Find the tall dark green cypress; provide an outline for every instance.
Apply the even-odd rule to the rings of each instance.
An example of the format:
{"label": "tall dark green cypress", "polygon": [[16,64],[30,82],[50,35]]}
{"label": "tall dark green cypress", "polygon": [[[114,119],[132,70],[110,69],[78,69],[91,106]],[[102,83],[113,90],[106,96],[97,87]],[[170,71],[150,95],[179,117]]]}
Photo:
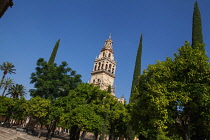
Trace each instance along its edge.
{"label": "tall dark green cypress", "polygon": [[192,46],[194,49],[197,42],[202,43],[203,43],[202,27],[201,17],[198,5],[198,4],[197,0],[194,5],[193,18],[192,33]]}
{"label": "tall dark green cypress", "polygon": [[132,98],[134,90],[134,88],[138,83],[138,76],[140,76],[141,72],[141,64],[142,50],[142,42],[143,38],[142,40],[142,35],[141,33],[140,40],[140,41],[137,53],[135,65],[133,76],[132,86],[131,89],[130,101],[131,103],[133,99]]}
{"label": "tall dark green cypress", "polygon": [[[192,32],[192,46],[193,48],[197,47],[196,44],[197,43],[201,43],[203,44],[202,26],[201,16],[198,5],[198,4],[197,0],[194,5],[193,19]],[[201,109],[202,108],[198,107],[198,111],[193,115],[194,116],[189,119],[191,119],[191,123],[196,125],[194,125],[194,132],[196,132],[195,134],[191,136],[191,138],[192,140],[201,139],[205,139],[204,136],[206,134],[202,132],[205,132],[206,128],[205,129],[205,124],[203,124],[202,118],[203,118],[201,114],[203,113],[201,113]],[[203,46],[202,49],[204,50]]]}
{"label": "tall dark green cypress", "polygon": [[48,60],[48,64],[53,64],[57,53],[57,51],[59,47],[60,40],[59,38],[55,45],[50,57],[49,62]]}
{"label": "tall dark green cypress", "polygon": [[109,85],[107,91],[107,92],[111,94],[112,91],[111,86],[112,85]]}

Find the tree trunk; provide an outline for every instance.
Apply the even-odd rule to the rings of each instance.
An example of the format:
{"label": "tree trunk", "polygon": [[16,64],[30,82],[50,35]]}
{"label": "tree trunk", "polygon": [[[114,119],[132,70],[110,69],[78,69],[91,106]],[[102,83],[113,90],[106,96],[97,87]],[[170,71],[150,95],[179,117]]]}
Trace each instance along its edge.
{"label": "tree trunk", "polygon": [[80,132],[82,127],[80,126],[75,125],[71,127],[70,138],[70,140],[79,140]]}
{"label": "tree trunk", "polygon": [[94,132],[95,140],[99,139],[98,138],[98,131],[96,131]]}
{"label": "tree trunk", "polygon": [[[51,121],[51,122],[47,127],[48,132],[47,133],[46,138],[47,138],[51,135],[53,137],[54,137],[54,133],[56,128],[56,121]],[[51,133],[52,131],[52,135]]]}
{"label": "tree trunk", "polygon": [[114,133],[112,131],[109,136],[109,140],[114,140]]}
{"label": "tree trunk", "polygon": [[71,127],[70,136],[70,140],[75,140],[76,138],[76,132],[77,126],[73,126]]}
{"label": "tree trunk", "polygon": [[115,135],[114,128],[111,124],[111,128],[109,136],[109,140],[114,140]]}
{"label": "tree trunk", "polygon": [[80,136],[80,133],[81,129],[79,127],[76,134],[76,140],[79,140]]}
{"label": "tree trunk", "polygon": [[7,89],[7,87],[5,87],[3,92],[2,95],[3,97],[4,95],[4,94]]}
{"label": "tree trunk", "polygon": [[2,84],[6,74],[4,73],[1,80],[0,88],[1,90]]}
{"label": "tree trunk", "polygon": [[47,140],[51,131],[51,125],[49,125],[51,124],[47,125],[47,133],[46,138]]}
{"label": "tree trunk", "polygon": [[42,129],[42,123],[39,129],[38,138],[42,137],[41,136],[42,130],[41,127]]}
{"label": "tree trunk", "polygon": [[52,137],[54,137],[54,135],[56,127],[56,121],[54,121],[52,129]]}
{"label": "tree trunk", "polygon": [[10,116],[10,115],[8,115],[7,117],[6,115],[5,123],[4,121],[3,128],[8,120],[9,122]]}
{"label": "tree trunk", "polygon": [[183,140],[190,140],[190,133],[189,126],[188,122],[184,121],[182,121],[183,131],[183,132],[182,136]]}
{"label": "tree trunk", "polygon": [[87,132],[88,131],[83,131],[82,135],[81,136],[81,140],[83,140],[84,139]]}
{"label": "tree trunk", "polygon": [[13,98],[18,98],[19,94],[18,96],[18,93],[15,93],[13,96]]}

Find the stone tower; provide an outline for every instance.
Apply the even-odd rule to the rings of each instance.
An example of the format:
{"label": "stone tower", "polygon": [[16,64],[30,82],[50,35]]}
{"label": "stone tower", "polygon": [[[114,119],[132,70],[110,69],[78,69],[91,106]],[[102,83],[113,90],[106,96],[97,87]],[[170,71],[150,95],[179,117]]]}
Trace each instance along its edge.
{"label": "stone tower", "polygon": [[90,83],[94,83],[93,84],[100,87],[100,89],[104,90],[108,90],[109,87],[111,87],[111,93],[114,97],[115,95],[115,89],[114,82],[116,66],[116,63],[114,59],[114,53],[113,48],[112,46],[113,42],[111,39],[111,34],[107,40],[106,40],[104,45],[101,51],[100,52],[99,56],[95,59],[94,64],[93,70],[91,74],[92,76],[90,82]]}

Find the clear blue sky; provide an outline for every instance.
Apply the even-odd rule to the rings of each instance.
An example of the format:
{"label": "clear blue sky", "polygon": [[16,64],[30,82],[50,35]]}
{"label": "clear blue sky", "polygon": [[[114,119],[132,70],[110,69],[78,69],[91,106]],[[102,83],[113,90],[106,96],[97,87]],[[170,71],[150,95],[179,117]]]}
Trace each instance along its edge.
{"label": "clear blue sky", "polygon": [[[90,80],[95,57],[98,55],[110,33],[112,33],[112,37],[115,54],[115,58],[117,62],[116,77],[115,81],[116,87],[116,96],[120,98],[123,94],[128,102],[129,98],[136,53],[138,47],[140,34],[143,34],[142,70],[148,67],[147,65],[156,63],[156,60],[164,61],[167,56],[172,57],[179,47],[183,45],[185,41],[191,41],[192,17],[194,4],[195,0],[140,0],[65,0],[61,1],[57,0],[36,0],[32,1],[20,0],[13,0],[15,4],[13,8],[9,8],[5,14],[0,20],[0,44],[1,48],[0,57],[0,63],[8,61],[14,64],[17,70],[15,74],[7,75],[17,83],[25,86],[27,90],[34,87],[30,83],[30,76],[32,72],[35,72],[36,62],[38,58],[44,58],[48,61],[56,40],[61,39],[60,45],[55,62],[59,64],[63,61],[67,61],[70,67],[82,75],[83,82]],[[210,1],[204,0],[198,0],[200,11],[202,16],[203,34],[207,52],[210,52],[210,5]],[[1,71],[0,76],[3,76]],[[27,99],[30,98],[28,94]]]}

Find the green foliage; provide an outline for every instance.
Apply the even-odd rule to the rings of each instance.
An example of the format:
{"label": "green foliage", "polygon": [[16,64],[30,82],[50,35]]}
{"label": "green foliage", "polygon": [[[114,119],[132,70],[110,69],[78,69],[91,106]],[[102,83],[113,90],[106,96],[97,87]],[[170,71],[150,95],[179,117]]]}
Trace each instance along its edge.
{"label": "green foliage", "polygon": [[[129,140],[134,140],[135,136],[136,136],[131,122],[131,115],[133,103],[130,103],[126,105],[126,108],[128,112],[127,125],[125,128],[126,130],[125,134],[125,138]],[[138,138],[141,139],[143,138]]]}
{"label": "green foliage", "polygon": [[24,120],[27,116],[25,108],[26,101],[27,102],[24,97],[19,98],[21,99],[14,99],[15,102],[13,110],[13,114],[12,118],[16,120]]}
{"label": "green foliage", "polygon": [[111,98],[107,98],[108,106],[107,114],[108,124],[110,124],[106,127],[108,127],[109,134],[112,140],[113,139],[117,137],[125,137],[126,133],[126,129],[128,124],[129,119],[130,120],[127,108],[125,107],[127,106],[119,102],[114,98],[110,97]]}
{"label": "green foliage", "polygon": [[63,102],[62,98],[58,98],[58,99],[51,101],[50,107],[49,110],[49,117],[48,115],[49,119],[50,120],[54,120],[58,123],[59,123],[61,114],[64,112],[64,106],[66,105],[65,102]]}
{"label": "green foliage", "polygon": [[22,96],[20,99],[15,98],[17,99],[9,98],[4,96],[0,96],[0,116],[3,116],[7,118],[11,118],[13,119],[20,120],[25,119],[26,115],[25,109],[24,108],[26,101]]}
{"label": "green foliage", "polygon": [[[131,88],[131,92],[129,102],[132,103],[134,102],[136,97],[135,92],[134,92],[136,87],[138,84],[139,83],[138,78],[140,76],[141,72],[141,66],[142,50],[142,34],[140,37],[140,41],[139,46],[137,52],[135,66],[133,75],[133,79]],[[132,126],[129,125],[127,128],[128,129],[130,129],[126,131],[126,135],[128,136],[125,136],[129,139],[134,139],[134,133],[136,133],[132,130]]]}
{"label": "green foliage", "polygon": [[39,96],[46,99],[49,98],[53,100],[59,97],[67,96],[69,91],[77,87],[78,84],[81,83],[81,75],[77,74],[76,75],[76,71],[72,70],[64,60],[61,65],[57,66],[54,62],[54,65],[49,65],[43,58],[39,58],[37,62],[36,72],[32,73],[31,76],[31,84],[34,84],[34,88],[36,88],[37,89],[32,89],[30,90],[30,94],[32,97]]}
{"label": "green foliage", "polygon": [[93,132],[93,131],[97,129],[97,130],[101,127],[102,119],[99,114],[100,110],[101,110],[100,105],[103,103],[101,102],[107,93],[106,91],[103,91],[91,84],[80,84],[75,90],[71,90],[68,96],[63,99],[64,102],[66,102],[65,113],[61,116],[62,124],[68,128],[72,127],[74,125],[82,126],[84,130]]}
{"label": "green foliage", "polygon": [[44,122],[45,120],[46,122],[46,116],[48,115],[50,104],[51,103],[50,100],[41,98],[42,97],[37,96],[32,98],[24,104],[25,110],[27,115],[30,116],[35,119],[40,123],[43,124]]}
{"label": "green foliage", "polygon": [[3,72],[3,75],[1,80],[0,87],[1,89],[3,81],[7,73],[8,74],[9,73],[10,74],[14,73],[15,74],[14,70],[15,71],[17,70],[13,68],[15,67],[12,63],[8,62],[3,62],[2,66],[1,64],[0,66],[0,70],[4,71]]}
{"label": "green foliage", "polygon": [[3,97],[4,95],[8,88],[9,88],[14,84],[12,79],[8,78],[6,80],[5,78],[1,84],[3,89],[4,88],[2,95]]}
{"label": "green foliage", "polygon": [[59,47],[60,39],[56,42],[56,43],[52,52],[52,53],[48,62],[49,65],[53,65],[54,63],[55,58],[57,53],[57,51]]}
{"label": "green foliage", "polygon": [[9,74],[7,73],[11,74],[14,73],[15,74],[14,70],[15,71],[17,70],[13,68],[15,67],[12,63],[8,62],[4,62],[2,63],[4,64],[0,65],[0,69],[5,73],[3,74]]}
{"label": "green foliage", "polygon": [[111,133],[115,136],[123,136],[124,133],[125,123],[128,117],[127,111],[124,105],[120,103],[111,95],[106,91],[100,90],[99,87],[95,86],[92,84],[88,84],[82,83],[75,89],[70,91],[69,95],[67,97],[59,98],[64,104],[63,109],[64,107],[64,111],[62,114],[60,118],[60,125],[61,125],[65,128],[71,128],[75,126],[79,126],[77,127],[80,128],[85,131],[91,132],[103,135]]}
{"label": "green foliage", "polygon": [[16,85],[12,85],[10,88],[9,86],[8,93],[5,95],[9,95],[14,98],[19,98],[20,95],[20,97],[24,97],[24,96],[26,93],[25,89],[23,85],[15,84]]}
{"label": "green foliage", "polygon": [[130,101],[131,103],[134,99],[133,94],[135,86],[138,85],[138,77],[140,76],[141,72],[141,64],[142,50],[142,36],[141,34],[140,41],[137,53],[135,65],[133,76],[132,86],[131,89]]}
{"label": "green foliage", "polygon": [[107,91],[107,92],[111,94],[111,86],[109,84]]}
{"label": "green foliage", "polygon": [[[167,137],[169,138],[173,136],[178,138],[181,137],[184,139],[188,139],[198,134],[203,138],[207,138],[207,134],[209,133],[209,124],[207,120],[210,116],[209,108],[210,102],[210,66],[206,55],[202,44],[198,44],[193,49],[187,41],[184,46],[179,49],[179,53],[174,54],[174,59],[168,58],[164,61],[157,61],[157,63],[153,65],[149,65],[148,67],[140,77],[138,86],[135,91],[136,93],[136,99],[135,103],[132,108],[132,118],[133,126],[137,133],[151,139],[158,139],[158,137]],[[203,130],[198,132],[196,128]]]}
{"label": "green foliage", "polygon": [[201,17],[197,1],[196,1],[194,5],[193,19],[192,32],[192,47],[194,48],[196,45],[196,43],[203,43],[202,27],[202,24]]}
{"label": "green foliage", "polygon": [[0,96],[0,116],[10,116],[12,113],[15,103],[14,99],[9,98],[4,96]]}
{"label": "green foliage", "polygon": [[93,132],[96,130],[100,130],[103,122],[103,118],[101,116],[97,115],[93,108],[89,106],[85,105],[80,105],[78,106],[71,111],[70,120],[69,120],[71,125],[73,125],[82,126],[84,130],[88,131]]}
{"label": "green foliage", "polygon": [[[4,96],[0,98],[0,115],[12,117],[14,119],[22,120],[27,116],[29,116],[37,121],[37,123],[44,125],[52,131],[54,126],[61,126],[68,129],[79,128],[77,134],[80,130],[91,132],[97,134],[105,135],[110,134],[110,138],[111,137],[125,136],[125,133],[127,125],[127,120],[129,117],[127,112],[126,105],[119,103],[115,97],[111,95],[106,91],[102,90],[98,87],[92,84],[82,83],[75,89],[70,91],[68,96],[60,97],[54,100],[45,99],[38,96],[34,97],[27,101],[23,98],[8,98]],[[75,131],[70,131],[73,133]]]}

